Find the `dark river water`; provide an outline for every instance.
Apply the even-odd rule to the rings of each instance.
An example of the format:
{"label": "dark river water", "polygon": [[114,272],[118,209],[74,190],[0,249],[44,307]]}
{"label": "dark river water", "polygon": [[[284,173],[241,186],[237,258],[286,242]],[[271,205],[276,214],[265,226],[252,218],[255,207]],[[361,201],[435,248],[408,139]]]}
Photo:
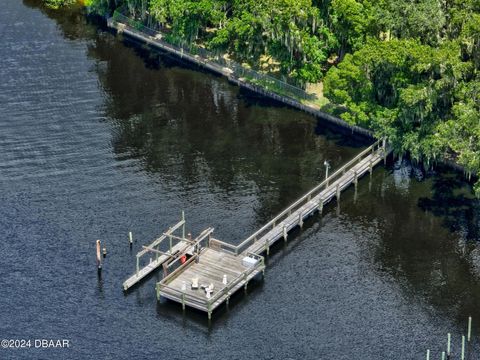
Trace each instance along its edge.
{"label": "dark river water", "polygon": [[[157,302],[153,288],[159,274],[125,296],[120,285],[134,270],[135,252],[175,222],[185,209],[189,230],[194,233],[213,225],[217,238],[236,244],[324,177],[324,160],[329,160],[334,169],[350,159],[367,144],[342,135],[306,114],[262,100],[241,90],[220,78],[128,43],[91,23],[77,10],[53,12],[43,9],[37,1],[1,0],[0,21],[0,339],[69,339],[69,349],[0,349],[0,359],[423,359],[427,348],[432,349],[432,358],[439,359],[448,332],[452,332],[453,348],[457,355],[468,315],[473,316],[474,338],[469,351],[473,360],[480,326],[480,266],[479,237],[480,207],[461,175],[444,170],[424,176],[405,162],[379,168],[360,181],[357,194],[352,188],[343,195],[340,204],[329,204],[323,216],[314,217],[285,245],[279,245],[268,259],[265,279],[250,286],[248,295],[238,294],[227,309],[216,311],[209,325],[206,315],[165,301]],[[100,238],[108,250],[101,279],[96,277],[95,240]],[[128,246],[128,231],[132,231],[136,240],[132,252]]]}

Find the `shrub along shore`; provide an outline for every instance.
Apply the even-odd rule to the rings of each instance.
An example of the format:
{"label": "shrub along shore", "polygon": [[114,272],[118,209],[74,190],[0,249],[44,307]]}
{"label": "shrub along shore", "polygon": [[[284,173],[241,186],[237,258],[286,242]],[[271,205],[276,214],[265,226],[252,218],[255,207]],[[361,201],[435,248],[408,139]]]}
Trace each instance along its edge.
{"label": "shrub along shore", "polygon": [[[429,167],[445,159],[461,165],[469,176],[480,175],[480,0],[261,0],[82,0],[91,12],[102,15],[111,14],[116,10],[184,41],[222,54],[243,65],[266,73],[304,89],[314,84],[323,83],[323,93],[318,93],[319,105],[351,124],[372,130],[378,138],[386,137],[397,154],[409,154],[412,159]],[[51,7],[63,6],[76,0],[43,0]],[[476,194],[480,196],[480,180],[475,185]]]}

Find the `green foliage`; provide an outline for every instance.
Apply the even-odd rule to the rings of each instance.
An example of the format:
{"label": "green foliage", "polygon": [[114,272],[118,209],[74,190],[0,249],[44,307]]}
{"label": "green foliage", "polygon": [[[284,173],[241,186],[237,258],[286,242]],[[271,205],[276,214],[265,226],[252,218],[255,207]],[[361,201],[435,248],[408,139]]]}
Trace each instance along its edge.
{"label": "green foliage", "polygon": [[446,21],[446,15],[442,7],[442,2],[435,0],[385,0],[378,3],[378,15],[379,23],[383,31],[388,33],[396,38],[414,38],[419,39],[422,43],[434,45],[440,41]]}
{"label": "green foliage", "polygon": [[48,7],[56,9],[60,8],[60,7],[72,4],[76,2],[76,0],[44,0],[44,2]]}
{"label": "green foliage", "polygon": [[160,24],[169,26],[171,31],[189,41],[201,42],[210,49],[228,52],[239,61],[248,63],[253,67],[260,67],[263,59],[270,59],[270,64],[278,64],[277,69],[282,75],[301,85],[321,79],[326,66],[326,61],[336,40],[320,15],[319,9],[312,4],[311,0],[267,0],[263,1],[245,0],[224,1],[220,0],[150,0],[150,12]]}

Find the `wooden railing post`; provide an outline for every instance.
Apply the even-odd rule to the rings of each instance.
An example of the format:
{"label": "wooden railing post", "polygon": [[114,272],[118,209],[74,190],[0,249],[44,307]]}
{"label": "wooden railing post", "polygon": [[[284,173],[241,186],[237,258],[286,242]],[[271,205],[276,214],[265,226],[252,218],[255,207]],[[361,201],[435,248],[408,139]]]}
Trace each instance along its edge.
{"label": "wooden railing post", "polygon": [[139,266],[140,268],[139,263],[139,257],[137,253],[136,258],[136,274],[138,277],[139,273]]}
{"label": "wooden railing post", "polygon": [[301,211],[299,214],[299,223],[298,221],[300,228],[303,228],[303,215]]}

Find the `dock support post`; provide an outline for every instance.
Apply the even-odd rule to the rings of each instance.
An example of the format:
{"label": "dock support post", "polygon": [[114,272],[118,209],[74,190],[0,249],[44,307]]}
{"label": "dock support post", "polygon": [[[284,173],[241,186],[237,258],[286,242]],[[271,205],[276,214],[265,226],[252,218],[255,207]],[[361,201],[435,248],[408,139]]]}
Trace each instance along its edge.
{"label": "dock support post", "polygon": [[267,256],[269,256],[270,248],[268,242],[268,240],[266,240],[265,243],[265,247]]}
{"label": "dock support post", "polygon": [[319,202],[318,210],[321,215],[323,212],[324,201],[322,197]]}
{"label": "dock support post", "polygon": [[283,233],[284,241],[287,242],[288,235],[287,228],[286,226],[283,226]]}
{"label": "dock support post", "polygon": [[449,332],[447,335],[447,358],[449,358],[451,353],[451,335]]}
{"label": "dock support post", "polygon": [[357,171],[358,170],[354,169],[354,185],[357,186],[358,184],[358,176]]}
{"label": "dock support post", "polygon": [[426,358],[426,360],[430,360],[430,351],[431,350],[427,349]]}
{"label": "dock support post", "polygon": [[185,221],[185,213],[183,209],[182,212],[182,221],[184,221],[183,225],[182,226],[182,238],[185,239],[186,226]]}
{"label": "dock support post", "polygon": [[133,244],[133,238],[132,233],[133,232],[129,231],[129,245],[131,249]]}
{"label": "dock support post", "polygon": [[373,163],[371,159],[369,162],[369,168],[370,176],[372,176],[373,168]]}
{"label": "dock support post", "polygon": [[185,310],[185,294],[182,294],[182,310]]}
{"label": "dock support post", "polygon": [[336,194],[337,200],[340,200],[340,193],[341,193],[340,189],[340,185],[338,183],[336,186]]}
{"label": "dock support post", "polygon": [[465,337],[463,334],[462,339],[461,355],[461,360],[465,360]]}
{"label": "dock support post", "polygon": [[471,336],[472,321],[472,317],[470,316],[468,319],[468,324],[467,337],[467,341],[470,342]]}
{"label": "dock support post", "polygon": [[169,234],[169,249],[171,255],[172,253],[172,237],[171,232],[172,234],[172,228],[170,227],[168,232]]}
{"label": "dock support post", "polygon": [[139,262],[139,257],[137,253],[136,258],[136,276],[138,276],[139,272],[139,267],[140,269]]}
{"label": "dock support post", "polygon": [[441,360],[445,360],[445,351],[442,351],[441,356]]}
{"label": "dock support post", "polygon": [[100,274],[102,269],[101,254],[101,244],[100,240],[97,240],[96,243],[96,250],[97,264],[97,268],[98,274]]}
{"label": "dock support post", "polygon": [[299,224],[300,228],[303,228],[303,215],[300,211],[299,218]]}

